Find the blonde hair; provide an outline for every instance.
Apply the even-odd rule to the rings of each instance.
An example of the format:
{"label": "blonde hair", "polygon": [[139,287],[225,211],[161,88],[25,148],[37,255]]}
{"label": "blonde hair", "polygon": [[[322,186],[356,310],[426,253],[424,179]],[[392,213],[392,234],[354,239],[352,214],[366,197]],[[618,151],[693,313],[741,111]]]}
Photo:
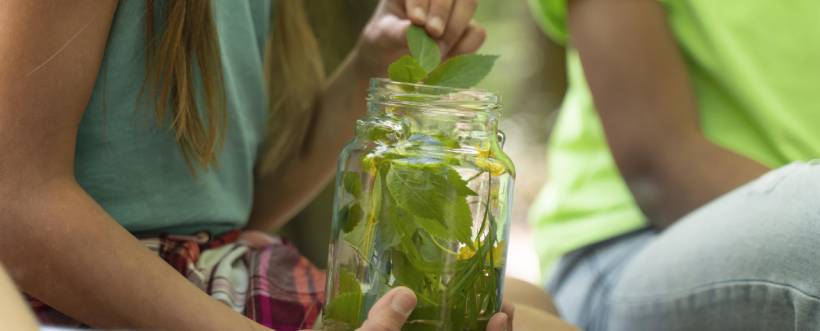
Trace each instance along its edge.
{"label": "blonde hair", "polygon": [[[197,166],[207,168],[216,164],[226,136],[227,118],[219,43],[210,0],[180,0],[168,1],[165,7],[161,34],[154,35],[154,0],[147,0],[146,18],[147,60],[146,83],[155,98],[155,113],[158,123],[169,126],[175,132],[177,142],[193,174]],[[304,147],[314,116],[315,104],[325,78],[318,45],[307,18],[302,0],[279,0],[272,15],[272,29],[266,46],[265,63],[268,97],[268,131],[257,171],[265,173],[278,169],[287,159],[295,155]],[[198,105],[196,101],[197,91],[201,87],[205,105]],[[200,80],[194,78],[198,69]]]}

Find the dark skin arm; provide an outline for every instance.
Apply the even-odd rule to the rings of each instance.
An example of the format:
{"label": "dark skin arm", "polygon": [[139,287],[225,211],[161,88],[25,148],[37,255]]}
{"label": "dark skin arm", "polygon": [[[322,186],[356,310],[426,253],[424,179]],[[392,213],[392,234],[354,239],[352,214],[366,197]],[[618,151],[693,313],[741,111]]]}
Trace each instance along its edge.
{"label": "dark skin arm", "polygon": [[[571,0],[569,7],[569,24],[573,46],[578,50],[592,94],[603,124],[606,136],[618,167],[652,223],[656,228],[665,228],[687,213],[725,193],[765,173],[769,169],[760,163],[728,150],[709,141],[700,130],[696,97],[692,88],[682,55],[667,24],[664,10],[657,0]],[[647,187],[652,196],[645,200],[642,193]]]}

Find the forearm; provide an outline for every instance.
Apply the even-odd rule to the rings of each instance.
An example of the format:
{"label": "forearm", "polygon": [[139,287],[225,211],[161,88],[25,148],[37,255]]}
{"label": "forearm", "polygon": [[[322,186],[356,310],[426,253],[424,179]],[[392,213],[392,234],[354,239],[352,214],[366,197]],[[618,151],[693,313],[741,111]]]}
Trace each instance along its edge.
{"label": "forearm", "polygon": [[[633,180],[629,181],[631,189],[635,192],[640,191],[643,184],[648,184],[650,188],[649,196],[642,200],[646,211],[650,211],[651,200],[655,200],[660,208],[649,217],[651,222],[655,227],[664,228],[672,224],[687,213],[732,190],[760,176],[770,169],[756,161],[722,147],[710,141],[699,134],[689,138],[676,140],[680,142],[672,146],[659,146],[654,149],[649,149],[644,152],[648,167],[644,175],[631,176]],[[652,192],[658,195],[654,198],[650,197]]]}
{"label": "forearm", "polygon": [[[666,228],[691,211],[765,173],[769,169],[756,161],[718,145],[706,138],[697,124],[697,110],[693,102],[679,102],[673,97],[651,99],[646,103],[638,102],[625,106],[613,102],[601,105],[601,118],[612,153],[620,172],[639,206],[652,226],[659,229]],[[670,120],[668,113],[689,115]],[[665,114],[655,109],[670,110]]]}
{"label": "forearm", "polygon": [[610,0],[574,0],[569,3],[569,24],[574,47],[578,50],[589,86],[605,132],[607,142],[619,169],[650,222],[659,229],[668,226],[682,216],[707,202],[765,172],[766,168],[755,161],[734,153],[707,140],[700,127],[699,104],[683,57],[667,24],[665,11],[661,4],[652,1]]}
{"label": "forearm", "polygon": [[4,194],[2,227],[4,231],[0,232],[0,256],[23,290],[69,316],[92,326],[105,328],[122,327],[145,329],[189,330],[262,330],[249,320],[209,297],[146,248],[112,219],[71,180],[54,182],[11,198]]}
{"label": "forearm", "polygon": [[324,91],[317,103],[318,110],[315,125],[308,140],[309,144],[303,153],[298,154],[279,171],[258,179],[254,202],[254,210],[248,225],[250,229],[269,231],[277,228],[286,222],[308,204],[325,186],[334,175],[338,156],[343,147],[353,136],[356,120],[365,115],[367,90],[370,77],[362,73],[357,62],[358,55],[355,49],[347,58],[341,67],[333,74],[324,87]]}

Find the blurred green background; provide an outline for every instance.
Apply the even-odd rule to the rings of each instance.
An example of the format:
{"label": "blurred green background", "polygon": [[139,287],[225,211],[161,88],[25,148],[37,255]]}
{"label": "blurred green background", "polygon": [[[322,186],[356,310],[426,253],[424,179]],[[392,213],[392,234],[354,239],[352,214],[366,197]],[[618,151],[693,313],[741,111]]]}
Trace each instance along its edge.
{"label": "blurred green background", "polygon": [[[517,166],[517,176],[512,228],[507,271],[509,275],[536,282],[539,278],[536,256],[532,246],[532,239],[527,222],[527,210],[546,178],[545,164],[546,142],[554,115],[566,88],[564,65],[564,49],[550,41],[541,33],[524,0],[480,0],[475,20],[486,28],[488,37],[480,53],[501,55],[494,71],[479,87],[499,93],[503,98],[504,116],[501,126],[507,135],[506,150]],[[305,0],[309,15],[320,43],[326,68],[330,72],[340,63],[357,39],[360,31],[369,18],[378,1],[374,0]],[[326,263],[331,216],[332,188],[328,188],[283,230],[283,234],[294,241],[306,256],[322,268]]]}

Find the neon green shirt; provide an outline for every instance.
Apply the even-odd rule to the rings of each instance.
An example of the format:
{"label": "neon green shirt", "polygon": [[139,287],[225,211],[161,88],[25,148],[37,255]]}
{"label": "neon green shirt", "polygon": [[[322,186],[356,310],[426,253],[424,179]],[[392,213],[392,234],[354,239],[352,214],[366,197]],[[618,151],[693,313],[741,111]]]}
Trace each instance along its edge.
{"label": "neon green shirt", "polygon": [[[253,169],[265,132],[267,98],[264,85],[263,58],[265,43],[270,30],[271,0],[239,1],[211,1],[221,49],[228,118],[226,142],[219,158],[219,166],[198,171],[196,178],[192,177],[170,128],[157,126],[151,98],[140,98],[145,77],[145,0],[121,0],[115,14],[97,81],[79,129],[75,159],[75,175],[80,185],[117,221],[131,232],[190,233],[206,229],[214,234],[245,225],[251,211],[253,190]],[[155,17],[163,17],[157,5]]]}
{"label": "neon green shirt", "polygon": [[[819,0],[767,1],[727,0],[662,0],[670,27],[683,54],[698,101],[701,126],[706,136],[715,143],[772,167],[782,166],[790,162],[820,157],[820,39]],[[548,268],[557,257],[571,250],[646,226],[646,221],[616,167],[605,139],[577,53],[569,46],[567,63],[570,85],[549,145],[549,182],[542,191],[530,215],[543,268]],[[566,21],[566,0],[531,0],[531,5],[548,35],[560,43],[568,44]]]}

